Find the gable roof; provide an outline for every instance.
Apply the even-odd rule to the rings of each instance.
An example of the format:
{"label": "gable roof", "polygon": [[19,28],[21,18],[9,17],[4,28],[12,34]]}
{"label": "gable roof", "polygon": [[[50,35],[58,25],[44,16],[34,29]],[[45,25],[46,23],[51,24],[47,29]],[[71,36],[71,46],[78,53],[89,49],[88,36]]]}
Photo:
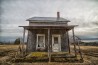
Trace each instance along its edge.
{"label": "gable roof", "polygon": [[58,17],[33,17],[26,20],[29,21],[39,21],[50,22],[54,22],[58,21],[63,22],[70,22],[70,21],[61,17],[58,19],[56,18]]}

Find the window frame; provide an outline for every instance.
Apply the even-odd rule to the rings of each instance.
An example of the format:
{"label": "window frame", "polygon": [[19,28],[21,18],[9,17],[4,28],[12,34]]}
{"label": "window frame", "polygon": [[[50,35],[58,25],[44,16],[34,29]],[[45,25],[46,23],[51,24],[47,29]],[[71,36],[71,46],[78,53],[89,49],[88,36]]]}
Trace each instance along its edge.
{"label": "window frame", "polygon": [[[37,44],[36,45],[36,49],[41,48],[45,48],[45,34],[37,34],[36,42]],[[43,42],[44,40],[44,47],[38,47],[38,38],[39,36],[43,36],[44,38]]]}

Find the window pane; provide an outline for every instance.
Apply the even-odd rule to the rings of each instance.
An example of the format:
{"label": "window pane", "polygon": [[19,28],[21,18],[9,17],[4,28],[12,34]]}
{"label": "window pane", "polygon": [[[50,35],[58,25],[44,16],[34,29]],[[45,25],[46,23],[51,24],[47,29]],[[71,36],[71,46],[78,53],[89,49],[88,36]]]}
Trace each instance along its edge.
{"label": "window pane", "polygon": [[58,37],[54,37],[54,44],[58,44]]}

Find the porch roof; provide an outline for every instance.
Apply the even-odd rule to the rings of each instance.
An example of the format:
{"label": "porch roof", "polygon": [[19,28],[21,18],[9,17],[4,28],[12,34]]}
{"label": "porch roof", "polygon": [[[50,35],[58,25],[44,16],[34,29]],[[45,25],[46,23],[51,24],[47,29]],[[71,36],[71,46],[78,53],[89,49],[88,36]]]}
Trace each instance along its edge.
{"label": "porch roof", "polygon": [[53,26],[49,25],[47,26],[20,26],[18,27],[22,27],[28,30],[31,29],[65,29],[70,30],[75,27],[79,25],[73,25],[61,26],[57,25]]}

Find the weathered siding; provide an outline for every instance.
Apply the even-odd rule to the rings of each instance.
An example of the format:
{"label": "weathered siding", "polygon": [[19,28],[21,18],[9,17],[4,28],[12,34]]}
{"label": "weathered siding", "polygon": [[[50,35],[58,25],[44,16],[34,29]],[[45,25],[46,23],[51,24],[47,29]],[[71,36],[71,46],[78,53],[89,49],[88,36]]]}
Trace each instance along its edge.
{"label": "weathered siding", "polygon": [[61,46],[61,51],[68,51],[68,39],[66,31],[67,32],[66,30],[64,34],[62,34],[61,41],[62,39]]}
{"label": "weathered siding", "polygon": [[[30,30],[28,33],[28,37],[29,35],[28,39],[27,50],[30,51],[36,51],[36,42],[37,44],[36,39],[36,35],[39,34],[45,34],[45,50],[43,51],[48,51],[48,30],[46,29],[32,29],[34,30]],[[61,36],[61,51],[68,51],[68,43],[67,39],[68,41],[67,35],[65,29],[51,29],[50,32],[50,39],[51,49],[52,51],[52,34],[60,34]]]}
{"label": "weathered siding", "polygon": [[36,40],[35,31],[33,30],[31,31],[30,29],[28,32],[28,38],[27,47],[27,51],[31,52],[32,50],[32,52],[35,51],[36,51],[36,43],[35,38]]}
{"label": "weathered siding", "polygon": [[49,23],[47,22],[48,23],[43,22],[39,22],[33,23],[35,22],[30,22],[29,25],[32,26],[42,26],[40,25],[45,26],[49,26],[49,25],[53,26],[51,25],[56,26],[54,25],[58,26],[56,25],[62,26],[66,26],[67,24],[67,22],[55,22],[57,23],[53,22],[51,23],[50,21]]}

